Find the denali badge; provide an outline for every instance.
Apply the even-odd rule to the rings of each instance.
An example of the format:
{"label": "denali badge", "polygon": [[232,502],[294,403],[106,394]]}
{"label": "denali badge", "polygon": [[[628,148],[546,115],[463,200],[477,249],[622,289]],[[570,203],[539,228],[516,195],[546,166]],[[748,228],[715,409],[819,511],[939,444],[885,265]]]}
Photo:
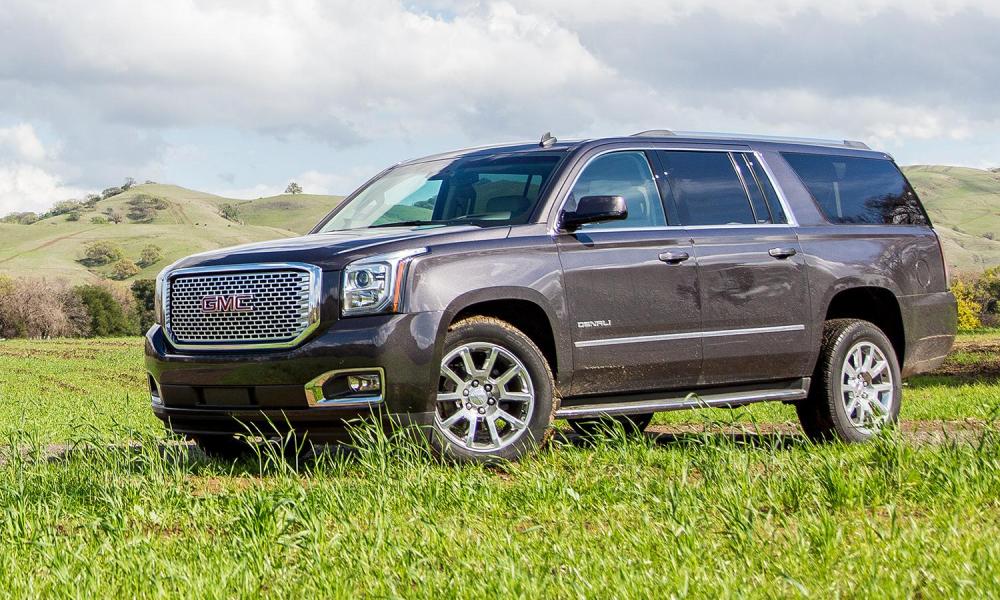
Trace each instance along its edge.
{"label": "denali badge", "polygon": [[231,295],[213,295],[201,297],[201,312],[206,313],[237,312],[251,312],[254,308],[252,302],[253,298],[253,294],[235,294]]}
{"label": "denali badge", "polygon": [[583,321],[577,322],[578,328],[608,327],[612,326],[610,320],[597,320],[595,321]]}

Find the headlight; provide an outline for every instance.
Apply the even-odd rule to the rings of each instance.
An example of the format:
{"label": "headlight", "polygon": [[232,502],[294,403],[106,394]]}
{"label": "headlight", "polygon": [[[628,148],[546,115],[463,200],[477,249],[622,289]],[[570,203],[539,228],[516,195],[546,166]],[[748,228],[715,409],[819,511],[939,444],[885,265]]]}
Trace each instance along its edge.
{"label": "headlight", "polygon": [[389,312],[395,312],[400,308],[402,289],[407,266],[411,258],[428,251],[424,248],[361,259],[348,265],[344,270],[342,280],[342,315],[348,316]]}
{"label": "headlight", "polygon": [[154,322],[162,326],[164,323],[164,318],[163,295],[165,278],[168,270],[164,268],[158,275],[155,282],[154,303]]}

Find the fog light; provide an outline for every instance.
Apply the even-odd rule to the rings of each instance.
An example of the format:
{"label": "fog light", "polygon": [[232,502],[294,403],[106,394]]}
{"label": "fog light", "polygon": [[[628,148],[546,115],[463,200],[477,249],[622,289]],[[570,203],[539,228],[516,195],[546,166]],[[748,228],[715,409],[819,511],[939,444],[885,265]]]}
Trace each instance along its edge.
{"label": "fog light", "polygon": [[381,390],[381,377],[377,374],[358,374],[348,376],[348,386],[351,391],[355,393],[379,394]]}

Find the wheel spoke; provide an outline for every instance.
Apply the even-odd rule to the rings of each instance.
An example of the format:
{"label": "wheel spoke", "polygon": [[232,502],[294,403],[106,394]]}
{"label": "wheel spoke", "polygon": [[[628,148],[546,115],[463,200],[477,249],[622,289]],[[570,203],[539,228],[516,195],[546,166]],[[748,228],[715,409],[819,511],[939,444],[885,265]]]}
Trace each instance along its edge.
{"label": "wheel spoke", "polygon": [[462,395],[458,393],[438,393],[437,398],[437,402],[452,402],[459,401],[463,399]]}
{"label": "wheel spoke", "polygon": [[530,402],[533,398],[531,394],[526,393],[522,392],[512,392],[502,391],[501,395],[500,400],[505,401],[521,402],[522,403]]}
{"label": "wheel spoke", "polygon": [[893,389],[893,385],[890,383],[881,383],[872,385],[872,389],[879,393],[887,391],[891,391]]}
{"label": "wheel spoke", "polygon": [[853,365],[858,372],[863,370],[862,366],[863,362],[862,353],[860,346],[854,352],[851,358]]}
{"label": "wheel spoke", "polygon": [[489,377],[494,367],[497,358],[499,354],[499,350],[495,347],[493,347],[490,352],[481,371],[484,377]]}
{"label": "wheel spoke", "polygon": [[502,419],[511,426],[516,429],[521,429],[525,427],[525,423],[502,409],[497,409],[496,413],[496,417]]}
{"label": "wheel spoke", "polygon": [[872,367],[873,362],[874,358],[874,349],[869,349],[869,351],[864,357],[864,358],[861,370],[864,372],[869,372]]}
{"label": "wheel spoke", "polygon": [[442,421],[442,425],[447,428],[449,428],[467,415],[462,411],[457,411],[446,419]]}
{"label": "wheel spoke", "polygon": [[441,374],[447,378],[451,380],[460,388],[464,387],[465,381],[460,377],[447,365],[443,364],[441,368]]}
{"label": "wheel spoke", "polygon": [[469,420],[469,428],[465,439],[467,447],[473,447],[478,424],[478,417],[470,417]]}
{"label": "wheel spoke", "polygon": [[496,447],[499,447],[501,444],[499,433],[497,429],[496,422],[496,417],[495,415],[491,418],[486,419],[492,444]]}
{"label": "wheel spoke", "polygon": [[507,371],[498,377],[495,381],[496,385],[504,386],[516,376],[520,373],[521,369],[519,365],[514,365]]}
{"label": "wheel spoke", "polygon": [[460,354],[463,364],[463,366],[469,378],[473,377],[477,373],[471,353],[471,351],[467,348],[463,348]]}
{"label": "wheel spoke", "polygon": [[884,371],[888,364],[886,360],[882,360],[877,363],[870,369],[869,373],[873,380],[876,378]]}
{"label": "wheel spoke", "polygon": [[860,400],[857,396],[851,399],[851,400],[846,409],[847,416],[850,418],[858,408],[860,404]]}

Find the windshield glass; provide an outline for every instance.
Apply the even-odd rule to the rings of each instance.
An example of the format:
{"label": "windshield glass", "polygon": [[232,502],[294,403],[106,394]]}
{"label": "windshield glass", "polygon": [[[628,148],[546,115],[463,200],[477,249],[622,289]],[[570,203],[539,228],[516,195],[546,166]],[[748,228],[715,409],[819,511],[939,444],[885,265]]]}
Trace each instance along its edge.
{"label": "windshield glass", "polygon": [[504,226],[526,223],[531,216],[542,190],[562,156],[558,153],[533,152],[519,155],[512,154],[431,161],[400,166],[392,169],[371,183],[322,226],[321,232],[374,227],[451,224],[469,224],[481,226]]}

